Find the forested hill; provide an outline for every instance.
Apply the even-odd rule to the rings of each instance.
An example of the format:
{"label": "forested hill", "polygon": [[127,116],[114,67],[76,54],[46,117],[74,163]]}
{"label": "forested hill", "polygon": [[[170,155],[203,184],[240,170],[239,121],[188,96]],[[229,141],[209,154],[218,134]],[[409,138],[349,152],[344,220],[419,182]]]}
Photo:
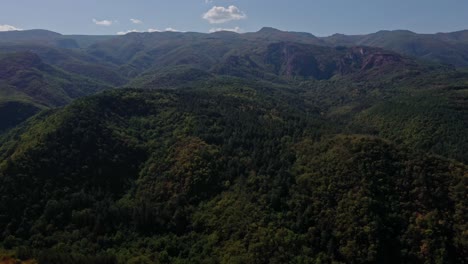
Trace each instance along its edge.
{"label": "forested hill", "polygon": [[4,145],[0,176],[2,235],[5,248],[20,247],[23,258],[34,257],[45,263],[72,258],[90,261],[114,257],[121,261],[222,262],[342,262],[377,262],[381,263],[438,261],[446,263],[460,263],[466,257],[465,222],[467,167],[460,163],[399,147],[393,143],[371,136],[338,134],[340,128],[324,120],[321,114],[281,100],[246,91],[212,92],[120,90],[81,100],[64,109],[31,120],[22,131],[21,140]]}
{"label": "forested hill", "polygon": [[417,57],[422,59],[435,61],[446,64],[451,64],[460,67],[468,67],[468,30],[447,33],[427,34],[419,34],[406,30],[401,30],[387,31],[383,30],[372,34],[364,35],[354,35],[349,36],[340,34],[337,34],[327,37],[321,39],[329,45],[343,45],[347,46],[362,45],[376,47],[380,47],[411,56]]}
{"label": "forested hill", "polygon": [[[191,86],[193,81],[201,81],[214,76],[231,76],[251,80],[267,80],[274,83],[282,83],[294,80],[328,80],[345,76],[371,81],[379,81],[382,75],[389,77],[405,71],[407,76],[415,76],[442,68],[454,70],[453,66],[464,66],[464,64],[435,54],[459,54],[449,49],[450,45],[463,46],[466,40],[461,33],[432,36],[443,41],[434,47],[429,36],[415,38],[396,38],[397,32],[378,33],[378,41],[371,41],[371,35],[367,38],[354,36],[335,36],[328,38],[319,38],[307,33],[286,32],[271,28],[264,28],[257,32],[241,34],[229,32],[217,32],[212,34],[171,32],[133,33],[122,36],[69,36],[43,30],[0,32],[0,117],[0,133],[15,126],[42,109],[63,105],[78,97],[90,95],[102,90],[118,87],[159,88],[171,88],[182,85]],[[409,52],[405,47],[413,43],[417,44],[421,42],[432,47],[421,52]],[[442,66],[436,62],[442,62],[448,65]],[[465,58],[460,54],[455,58]]]}
{"label": "forested hill", "polygon": [[336,34],[325,37],[317,37],[309,33],[282,31],[274,28],[264,27],[260,31],[241,34],[230,32],[217,32],[208,34],[189,32],[190,33],[170,32],[138,33],[130,33],[124,36],[97,36],[75,35],[63,35],[55,32],[44,30],[31,30],[7,32],[0,32],[0,44],[11,44],[20,45],[31,44],[76,50],[89,48],[102,43],[118,41],[137,35],[146,35],[159,36],[158,39],[164,41],[178,39],[184,34],[189,36],[192,41],[200,38],[240,40],[247,41],[273,41],[277,42],[284,41],[324,46],[363,46],[378,47],[415,57],[447,64],[451,64],[460,67],[468,67],[467,51],[468,39],[468,29],[454,32],[430,34],[420,34],[406,30],[384,30],[369,34],[355,35]]}
{"label": "forested hill", "polygon": [[[286,32],[264,27],[260,32],[241,34],[222,32],[210,34],[166,32],[129,34],[117,37],[66,36],[46,31],[0,33],[0,261],[40,263],[468,263],[467,211],[468,155],[468,71],[425,56],[419,57],[359,36],[319,38],[307,33]],[[465,40],[462,33],[431,36],[457,46]],[[386,32],[377,34],[379,40],[388,36]]]}

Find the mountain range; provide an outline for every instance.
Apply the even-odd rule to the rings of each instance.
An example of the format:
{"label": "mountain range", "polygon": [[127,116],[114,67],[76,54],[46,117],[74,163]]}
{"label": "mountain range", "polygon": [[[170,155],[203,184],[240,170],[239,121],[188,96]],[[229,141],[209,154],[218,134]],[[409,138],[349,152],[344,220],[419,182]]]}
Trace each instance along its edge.
{"label": "mountain range", "polygon": [[468,148],[468,31],[433,34],[418,34],[408,31],[382,31],[369,35],[317,37],[311,34],[264,28],[257,32],[241,34],[230,32],[203,33],[185,32],[130,33],[122,36],[94,36],[64,35],[44,30],[0,32],[0,260],[36,261],[42,263],[468,263],[467,208]]}
{"label": "mountain range", "polygon": [[[365,67],[371,67],[375,63],[393,63],[402,59],[397,53],[416,59],[445,64],[449,67],[467,66],[468,55],[464,54],[468,40],[466,32],[459,32],[429,35],[417,34],[407,31],[382,31],[374,34],[358,36],[335,35],[324,38],[319,38],[307,33],[285,32],[270,28],[264,28],[258,32],[242,34],[227,32],[219,32],[211,34],[166,32],[162,33],[133,33],[122,36],[94,36],[64,35],[44,30],[0,32],[0,46],[3,56],[9,56],[0,63],[0,70],[7,76],[2,76],[3,85],[2,109],[0,113],[13,111],[8,105],[21,105],[29,110],[17,115],[10,115],[12,120],[1,125],[1,130],[23,120],[43,107],[63,105],[72,99],[112,87],[143,85],[158,82],[158,78],[167,78],[171,67],[178,67],[191,73],[182,75],[194,77],[198,75],[206,76],[206,72],[211,74],[258,78],[299,77],[318,79],[329,79],[334,76],[355,73]],[[28,83],[24,81],[18,83],[11,79],[16,76],[8,75],[6,71],[28,75],[20,77],[31,82],[36,81],[45,83],[36,86],[37,90],[28,92]],[[80,83],[81,87],[72,91],[64,91],[56,81],[63,83]],[[25,63],[9,65],[11,56],[16,56]],[[56,80],[43,80],[56,75]],[[86,81],[76,81],[75,78],[86,78]],[[39,63],[43,64],[44,68],[38,69]],[[365,51],[355,47],[367,47]],[[39,98],[46,95],[48,99]]]}

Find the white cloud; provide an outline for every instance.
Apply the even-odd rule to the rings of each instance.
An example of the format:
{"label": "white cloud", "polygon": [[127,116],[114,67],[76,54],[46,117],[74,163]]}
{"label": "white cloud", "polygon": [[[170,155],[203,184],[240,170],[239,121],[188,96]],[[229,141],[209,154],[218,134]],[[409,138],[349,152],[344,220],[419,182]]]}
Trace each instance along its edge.
{"label": "white cloud", "polygon": [[22,30],[22,29],[9,25],[3,24],[5,25],[0,25],[0,31],[17,31]]}
{"label": "white cloud", "polygon": [[205,0],[205,4],[210,4],[215,2],[216,1],[220,2],[221,1],[225,1],[225,2],[230,0]]}
{"label": "white cloud", "polygon": [[135,29],[132,30],[130,30],[117,32],[117,35],[125,35],[129,33],[136,32],[141,32]]}
{"label": "white cloud", "polygon": [[213,28],[209,30],[209,33],[212,33],[222,31],[229,31],[239,33],[243,32],[241,31],[243,30],[239,27],[236,27],[232,28]]}
{"label": "white cloud", "polygon": [[105,26],[111,26],[113,23],[113,21],[107,20],[98,20],[94,19],[92,20],[96,25]]}
{"label": "white cloud", "polygon": [[130,21],[134,24],[143,24],[143,21],[138,19],[131,18]]}
{"label": "white cloud", "polygon": [[148,30],[144,31],[142,31],[135,29],[124,31],[117,32],[117,35],[125,35],[129,33],[134,33],[134,32],[138,33],[142,33],[146,32],[150,33],[157,32],[184,32],[173,28],[169,27],[164,30],[160,30],[155,28],[149,28]]}
{"label": "white cloud", "polygon": [[165,29],[165,31],[174,32],[180,32],[182,31],[169,27]]}
{"label": "white cloud", "polygon": [[247,18],[247,15],[234,5],[232,5],[228,7],[227,8],[218,6],[213,7],[202,16],[202,18],[208,21],[212,24],[217,24],[229,22],[229,21],[245,19]]}

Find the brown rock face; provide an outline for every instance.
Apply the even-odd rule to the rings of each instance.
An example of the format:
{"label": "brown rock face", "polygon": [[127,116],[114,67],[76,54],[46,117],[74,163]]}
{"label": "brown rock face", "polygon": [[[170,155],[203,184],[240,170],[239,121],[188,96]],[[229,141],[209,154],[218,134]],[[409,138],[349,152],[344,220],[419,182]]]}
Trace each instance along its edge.
{"label": "brown rock face", "polygon": [[395,54],[385,53],[375,53],[377,54],[372,54],[364,59],[363,64],[361,70],[366,70],[371,69],[375,67],[380,67],[390,65],[397,64],[402,62],[402,57]]}

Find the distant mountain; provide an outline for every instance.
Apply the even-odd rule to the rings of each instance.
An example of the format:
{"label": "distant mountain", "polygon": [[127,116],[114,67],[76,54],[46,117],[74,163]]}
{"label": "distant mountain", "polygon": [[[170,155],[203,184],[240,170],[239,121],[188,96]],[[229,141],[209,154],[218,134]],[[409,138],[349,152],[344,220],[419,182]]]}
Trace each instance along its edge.
{"label": "distant mountain", "polygon": [[58,33],[52,31],[46,30],[42,30],[38,29],[36,30],[14,31],[8,31],[0,32],[0,41],[3,42],[16,42],[14,43],[23,42],[44,41],[48,41],[48,40],[60,38],[62,35]]}
{"label": "distant mountain", "polygon": [[[75,35],[65,35],[45,30],[30,30],[22,31],[0,32],[0,43],[31,44],[39,44],[53,47],[73,49],[89,47],[107,40],[116,40],[121,43],[123,38],[146,42],[161,41],[157,46],[163,45],[167,41],[171,40],[173,44],[183,44],[179,41],[207,39],[222,39],[235,41],[244,40],[260,42],[289,42],[328,46],[364,46],[377,47],[430,61],[453,65],[459,67],[468,67],[468,30],[448,33],[426,34],[419,34],[405,30],[383,31],[365,35],[349,35],[337,34],[327,37],[317,37],[309,33],[283,31],[272,28],[266,27],[256,32],[240,34],[229,32],[216,32],[211,34],[193,33],[160,32],[150,33],[131,33],[124,36],[97,36]],[[130,53],[137,48],[135,43],[125,51]],[[118,52],[112,56],[107,57],[111,60]],[[140,35],[147,36],[142,39]]]}
{"label": "distant mountain", "polygon": [[274,28],[268,27],[264,27],[257,32],[241,34],[241,38],[249,40],[265,41],[272,42],[270,41],[292,42],[308,44],[319,45],[325,45],[325,42],[319,38],[309,33],[301,32],[292,32],[282,31]]}
{"label": "distant mountain", "polygon": [[[164,33],[140,33],[128,34],[119,38],[98,43],[89,47],[86,52],[104,61],[109,61],[119,66],[122,74],[128,78],[134,78],[140,75],[148,76],[152,72],[168,67],[184,66],[194,68],[216,74],[255,78],[297,77],[319,79],[329,79],[336,75],[354,74],[379,67],[382,71],[388,63],[394,69],[402,69],[414,63],[398,54],[378,49],[365,47],[343,48],[327,47],[317,38],[309,34],[290,33],[266,28],[256,33],[239,34],[225,32],[209,34],[168,32]],[[399,63],[399,67],[394,66]]]}
{"label": "distant mountain", "polygon": [[92,94],[109,87],[101,83],[71,74],[44,63],[39,56],[31,52],[14,53],[0,54],[0,115],[5,116],[0,123],[0,131],[17,124],[41,109],[52,107],[62,106],[68,104],[72,99]]}
{"label": "distant mountain", "polygon": [[363,36],[336,35],[321,39],[308,33],[286,32],[271,28],[252,33],[215,32],[211,34],[174,32],[130,33],[123,36],[67,36],[40,30],[0,33],[0,261],[38,263],[434,263],[465,263],[467,254],[466,189],[468,178],[468,71],[464,69],[467,32],[427,35],[404,31],[385,31]]}
{"label": "distant mountain", "polygon": [[0,32],[0,43],[30,44],[35,44],[48,45],[61,48],[83,48],[93,44],[97,42],[116,37],[114,36],[103,36],[69,35],[63,35],[52,31],[36,29],[36,30],[10,31]]}
{"label": "distant mountain", "polygon": [[363,45],[366,46],[378,47],[415,57],[431,61],[447,64],[451,64],[458,67],[468,67],[468,31],[464,31],[449,33],[427,34],[417,34],[413,32],[404,30],[397,30],[395,31],[381,31],[372,34],[355,36],[335,35],[321,39],[328,44],[338,46],[342,45],[347,46]]}
{"label": "distant mountain", "polygon": [[[383,46],[393,50],[398,50],[402,41],[412,42],[418,35],[408,31],[390,32],[382,32],[367,36],[350,36],[338,35],[328,38],[318,38],[308,33],[286,32],[271,28],[264,28],[257,32],[241,34],[230,32],[217,32],[213,34],[169,32],[141,33],[132,33],[122,36],[67,36],[44,30],[5,32],[0,33],[0,49],[3,54],[11,54],[3,60],[3,67],[11,72],[11,76],[5,77],[3,82],[8,84],[8,88],[4,88],[3,101],[10,101],[11,96],[19,97],[42,107],[58,106],[68,103],[71,99],[91,94],[107,87],[172,88],[189,85],[219,76],[227,76],[255,80],[264,80],[276,83],[288,82],[295,79],[309,80],[327,80],[346,77],[351,79],[380,80],[383,76],[397,75],[404,77],[444,68],[439,65],[429,66],[394,52],[370,46]],[[11,78],[24,71],[38,71],[44,74],[44,66],[30,64],[26,58],[23,66],[20,58],[14,69],[8,66],[10,58],[14,62],[16,57],[25,58],[24,54],[48,67],[46,76],[51,79],[42,84],[34,83],[34,91],[27,82],[23,81],[12,86]],[[453,43],[463,42],[465,38],[463,32],[443,34],[438,37]],[[85,78],[87,85],[95,88],[82,88],[84,81],[71,81],[77,78]],[[405,52],[425,58],[425,52],[415,53]],[[68,81],[51,84],[64,77]],[[426,40],[422,39],[424,45],[432,47]],[[20,116],[28,117],[33,111]],[[387,41],[393,35],[394,42]],[[460,60],[463,56],[455,55]]]}

